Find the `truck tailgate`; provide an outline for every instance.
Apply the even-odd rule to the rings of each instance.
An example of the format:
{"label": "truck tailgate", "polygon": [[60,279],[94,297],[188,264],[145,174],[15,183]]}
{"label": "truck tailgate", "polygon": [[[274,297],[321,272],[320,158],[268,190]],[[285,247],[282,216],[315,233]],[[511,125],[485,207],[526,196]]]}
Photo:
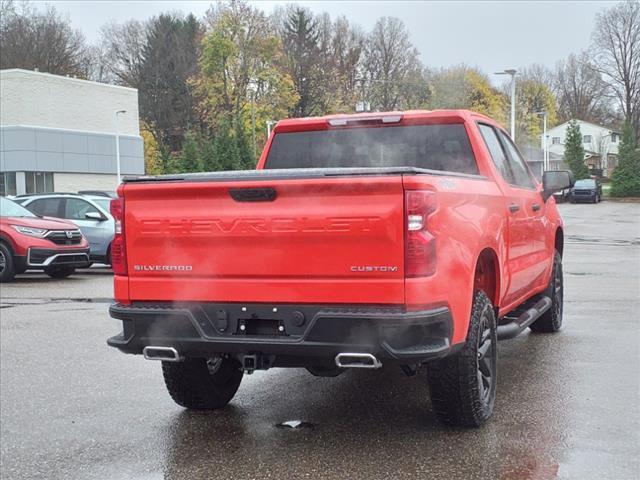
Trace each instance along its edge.
{"label": "truck tailgate", "polygon": [[401,175],[263,180],[132,183],[124,185],[126,246],[129,280],[129,298],[133,301],[182,301],[399,304],[404,303],[403,191]]}

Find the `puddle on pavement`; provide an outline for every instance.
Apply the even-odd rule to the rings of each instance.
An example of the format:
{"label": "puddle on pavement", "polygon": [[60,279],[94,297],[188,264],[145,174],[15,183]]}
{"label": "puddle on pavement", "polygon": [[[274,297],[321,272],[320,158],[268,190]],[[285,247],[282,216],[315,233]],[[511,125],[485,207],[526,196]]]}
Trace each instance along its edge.
{"label": "puddle on pavement", "polygon": [[276,424],[276,428],[287,429],[312,429],[316,426],[313,423],[296,420],[291,420]]}

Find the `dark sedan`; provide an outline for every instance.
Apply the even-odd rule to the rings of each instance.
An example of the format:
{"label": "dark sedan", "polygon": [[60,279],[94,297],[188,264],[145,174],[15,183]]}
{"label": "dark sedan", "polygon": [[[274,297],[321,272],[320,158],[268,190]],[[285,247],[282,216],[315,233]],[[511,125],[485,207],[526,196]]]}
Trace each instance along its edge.
{"label": "dark sedan", "polygon": [[571,203],[584,202],[597,203],[601,201],[602,195],[602,188],[601,183],[594,179],[584,179],[580,180],[577,180],[570,193],[569,198]]}

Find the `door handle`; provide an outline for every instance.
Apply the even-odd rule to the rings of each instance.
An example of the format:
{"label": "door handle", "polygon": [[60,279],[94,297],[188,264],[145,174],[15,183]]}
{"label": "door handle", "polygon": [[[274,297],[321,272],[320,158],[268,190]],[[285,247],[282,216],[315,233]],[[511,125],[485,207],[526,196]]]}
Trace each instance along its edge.
{"label": "door handle", "polygon": [[541,209],[541,205],[537,203],[533,203],[535,204],[532,204],[532,210],[535,212],[539,211]]}
{"label": "door handle", "polygon": [[516,204],[510,204],[508,208],[511,213],[514,213],[520,210],[520,206]]}

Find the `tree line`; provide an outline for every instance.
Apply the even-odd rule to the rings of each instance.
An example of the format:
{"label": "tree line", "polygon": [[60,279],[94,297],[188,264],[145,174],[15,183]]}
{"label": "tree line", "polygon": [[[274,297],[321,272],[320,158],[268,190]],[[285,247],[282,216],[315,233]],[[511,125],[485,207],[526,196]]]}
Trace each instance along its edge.
{"label": "tree line", "polygon": [[[380,17],[369,32],[343,16],[332,19],[327,13],[317,14],[296,4],[276,7],[270,16],[244,0],[214,2],[202,19],[174,12],[162,14],[143,22],[135,20],[103,25],[98,42],[90,45],[53,6],[38,10],[31,4],[2,0],[0,35],[0,67],[33,69],[137,88],[148,173],[252,168],[266,139],[266,122],[283,118],[355,111],[357,105],[380,111],[410,109],[466,108],[484,113],[507,125],[509,108],[508,85],[496,89],[482,70],[465,64],[438,69],[425,66],[405,24],[396,17]],[[522,67],[518,76],[516,136],[518,143],[539,145],[541,129],[540,111],[547,111],[550,126],[575,118],[619,129],[627,121],[635,141],[640,135],[640,1],[626,0],[600,12],[595,21],[591,44],[582,52],[571,55],[552,69],[539,64]]]}

